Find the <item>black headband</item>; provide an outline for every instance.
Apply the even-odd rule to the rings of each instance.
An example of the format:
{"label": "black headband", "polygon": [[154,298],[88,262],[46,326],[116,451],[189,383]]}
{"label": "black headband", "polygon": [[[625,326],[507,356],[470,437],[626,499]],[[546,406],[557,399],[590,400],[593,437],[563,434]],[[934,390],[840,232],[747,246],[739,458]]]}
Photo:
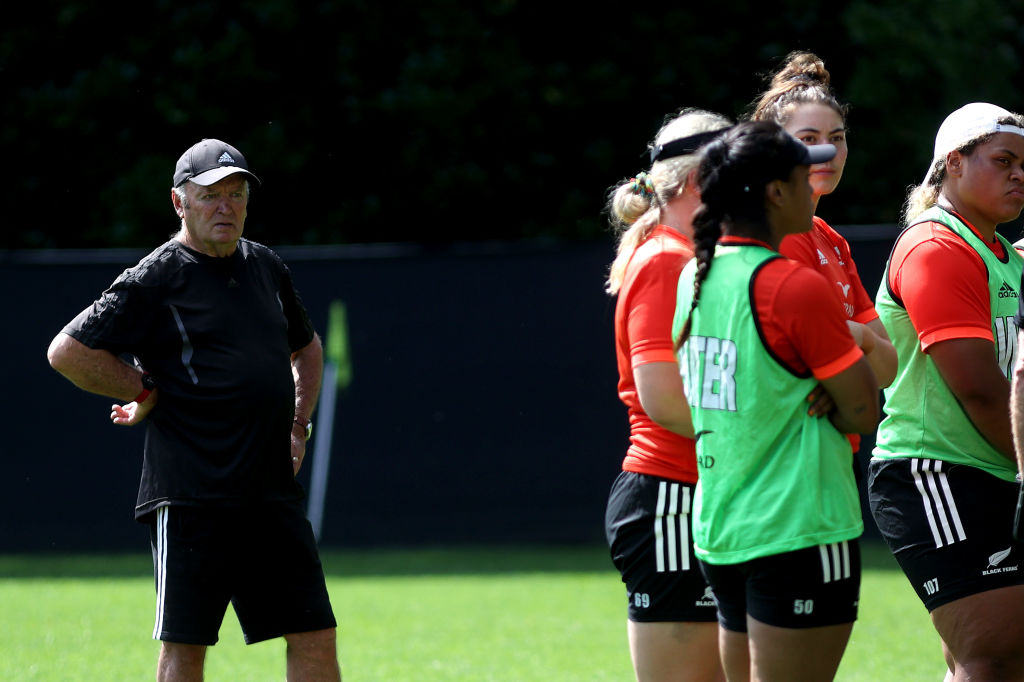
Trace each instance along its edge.
{"label": "black headband", "polygon": [[693,153],[705,144],[731,129],[731,126],[711,131],[703,132],[677,139],[667,143],[653,146],[650,151],[650,160],[652,164],[658,161]]}

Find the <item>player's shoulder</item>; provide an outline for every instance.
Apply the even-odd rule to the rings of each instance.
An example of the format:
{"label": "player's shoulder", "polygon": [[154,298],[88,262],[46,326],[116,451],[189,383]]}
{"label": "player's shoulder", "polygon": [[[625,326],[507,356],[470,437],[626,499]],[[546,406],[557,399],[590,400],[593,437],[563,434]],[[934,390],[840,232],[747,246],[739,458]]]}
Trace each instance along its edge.
{"label": "player's shoulder", "polygon": [[171,239],[144,256],[136,265],[125,270],[118,278],[115,283],[127,286],[134,285],[151,287],[156,286],[195,260],[183,246],[176,239]]}
{"label": "player's shoulder", "polygon": [[821,239],[826,241],[831,245],[843,250],[849,250],[849,246],[847,241],[843,235],[836,230],[823,219],[814,215],[814,229],[811,231]]}
{"label": "player's shoulder", "polygon": [[903,230],[897,240],[909,246],[927,242],[946,242],[964,245],[969,248],[967,242],[950,227],[940,222],[931,220],[926,220],[909,225]]}
{"label": "player's shoulder", "polygon": [[800,262],[783,257],[769,260],[762,265],[756,274],[752,287],[753,301],[758,309],[767,304],[771,311],[771,318],[781,324],[789,324],[798,319],[814,319],[820,322],[821,311],[831,310],[833,306],[838,306],[838,302],[825,276],[817,269]]}
{"label": "player's shoulder", "polygon": [[785,235],[781,241],[779,247],[779,252],[788,257],[793,253],[800,252],[814,248],[815,238],[814,229],[806,232]]}
{"label": "player's shoulder", "polygon": [[844,253],[848,252],[848,246],[845,239],[826,222],[818,216],[814,216],[812,228],[805,232],[787,235],[782,239],[779,249],[780,253],[788,258],[804,262],[809,265],[816,264],[825,265],[837,254],[842,258]]}
{"label": "player's shoulder", "polygon": [[841,235],[826,221],[819,216],[815,215],[813,218],[813,231],[817,232],[822,235],[827,235],[830,239],[837,238],[842,239]]}
{"label": "player's shoulder", "polygon": [[627,269],[627,276],[635,276],[643,270],[647,275],[654,271],[664,271],[678,275],[683,266],[693,257],[693,248],[691,243],[681,234],[665,229],[658,229],[647,239],[637,247]]}
{"label": "player's shoulder", "polygon": [[790,290],[801,295],[809,291],[821,290],[826,292],[830,291],[827,278],[816,269],[802,262],[783,257],[773,258],[765,262],[758,272],[755,284],[760,290],[765,291],[770,289],[779,290]]}
{"label": "player's shoulder", "polygon": [[982,257],[965,239],[941,223],[927,221],[909,226],[898,238],[889,262],[890,284],[896,289],[902,290],[905,283],[916,280],[920,282],[926,278],[935,292],[935,287],[962,287],[966,281],[981,287],[987,276],[987,270]]}
{"label": "player's shoulder", "polygon": [[909,226],[899,235],[894,251],[894,256],[901,260],[908,260],[958,257],[962,254],[968,254],[970,258],[980,260],[980,256],[963,237],[944,224],[934,221],[923,221]]}
{"label": "player's shoulder", "polygon": [[682,234],[674,230],[659,225],[645,241],[638,246],[636,256],[645,259],[654,258],[665,255],[671,256],[680,254],[692,256],[693,250],[692,242]]}
{"label": "player's shoulder", "polygon": [[241,238],[238,243],[238,248],[244,258],[248,259],[253,258],[268,261],[277,264],[283,265],[283,260],[278,253],[271,248],[261,243],[245,238]]}
{"label": "player's shoulder", "polygon": [[820,273],[817,269],[810,266],[805,263],[784,257],[776,257],[770,259],[765,262],[761,269],[766,272],[770,272],[777,277],[782,276],[789,277],[794,276],[798,277],[815,279],[819,278],[824,280],[825,276]]}

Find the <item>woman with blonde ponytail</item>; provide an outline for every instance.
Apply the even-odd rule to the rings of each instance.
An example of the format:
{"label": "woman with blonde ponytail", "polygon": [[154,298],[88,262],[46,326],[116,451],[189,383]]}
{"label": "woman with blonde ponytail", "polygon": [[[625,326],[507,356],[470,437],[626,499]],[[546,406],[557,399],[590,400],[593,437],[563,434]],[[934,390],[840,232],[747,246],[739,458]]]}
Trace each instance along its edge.
{"label": "woman with blonde ponytail", "polygon": [[697,148],[731,125],[723,116],[690,108],[669,119],[651,144],[651,168],[620,183],[612,192],[607,205],[612,224],[620,234],[617,256],[611,266],[605,290],[617,297],[615,327],[620,397],[629,410],[630,442],[620,473],[610,492],[606,515],[606,531],[613,560],[626,585],[628,602],[627,634],[636,677],[639,682],[681,681],[706,682],[724,680],[718,657],[715,603],[694,559],[690,533],[690,504],[697,475],[692,427],[673,350],[671,328],[678,274],[693,254],[691,216],[701,201],[692,178],[698,163]]}

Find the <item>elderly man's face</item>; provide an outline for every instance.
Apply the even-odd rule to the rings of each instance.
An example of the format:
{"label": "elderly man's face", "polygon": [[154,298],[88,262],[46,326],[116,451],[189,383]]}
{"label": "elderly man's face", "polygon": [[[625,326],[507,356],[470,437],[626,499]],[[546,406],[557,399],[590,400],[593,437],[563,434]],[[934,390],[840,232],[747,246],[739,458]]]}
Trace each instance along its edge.
{"label": "elderly man's face", "polygon": [[233,252],[242,234],[247,213],[248,192],[245,178],[240,174],[233,174],[210,186],[200,186],[188,181],[185,185],[186,201],[182,202],[174,195],[174,204],[177,212],[183,219],[186,230],[186,245],[211,256],[227,256]]}

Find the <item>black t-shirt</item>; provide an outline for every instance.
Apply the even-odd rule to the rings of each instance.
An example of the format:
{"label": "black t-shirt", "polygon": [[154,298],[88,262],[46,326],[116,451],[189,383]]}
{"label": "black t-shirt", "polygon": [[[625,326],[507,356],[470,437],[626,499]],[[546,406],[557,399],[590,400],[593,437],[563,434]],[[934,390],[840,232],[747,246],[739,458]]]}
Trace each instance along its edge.
{"label": "black t-shirt", "polygon": [[143,467],[136,510],[136,519],[164,505],[227,506],[300,499],[304,494],[294,479],[289,447],[296,394],[289,356],[313,340],[313,327],[292,282],[289,270],[275,253],[260,244],[242,239],[232,257],[214,258],[194,251],[171,239],[122,274],[97,301],[77,316],[63,331],[90,347],[133,356],[156,380],[160,400],[147,417]]}

